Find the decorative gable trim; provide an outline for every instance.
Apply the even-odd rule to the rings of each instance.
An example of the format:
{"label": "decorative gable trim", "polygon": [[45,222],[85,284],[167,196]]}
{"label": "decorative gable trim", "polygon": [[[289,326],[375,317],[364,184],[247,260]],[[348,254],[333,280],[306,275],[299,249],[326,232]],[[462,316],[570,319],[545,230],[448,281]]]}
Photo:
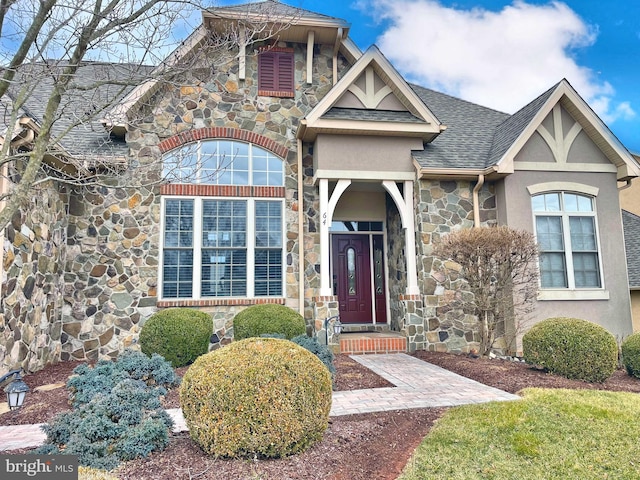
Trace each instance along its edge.
{"label": "decorative gable trim", "polygon": [[[446,128],[428,108],[379,50],[376,46],[371,46],[342,77],[328,94],[324,96],[311,112],[302,121],[298,133],[298,138],[305,139],[313,138],[317,129],[332,129],[362,132],[363,122],[353,121],[332,121],[321,117],[330,110],[346,92],[351,92],[369,109],[375,109],[382,99],[391,94],[395,94],[398,99],[408,111],[422,121],[417,131],[414,125],[408,123],[402,124],[402,128],[406,129],[408,136],[412,133],[418,133],[428,142]],[[374,91],[374,83],[375,73],[387,84],[379,92]],[[365,77],[365,91],[354,84],[364,73]]]}
{"label": "decorative gable trim", "polygon": [[357,84],[353,84],[347,89],[358,98],[367,109],[376,109],[378,106],[386,96],[392,93],[392,91],[390,87],[386,85],[375,93],[375,86],[374,88],[375,80],[375,75],[373,67],[367,67],[365,70],[365,78],[366,84],[364,92]]}
{"label": "decorative gable trim", "polygon": [[266,137],[250,131],[224,127],[211,127],[191,130],[177,134],[160,142],[158,146],[162,154],[186,144],[207,139],[233,139],[255,144],[273,153],[283,159],[287,158],[289,154],[289,149]]}
{"label": "decorative gable trim", "polygon": [[[563,79],[557,86],[546,101],[497,163],[497,172],[506,174],[514,172],[516,166],[520,168],[524,167],[531,168],[526,162],[514,162],[515,158],[534,133],[538,132],[549,146],[557,163],[553,164],[546,164],[538,169],[561,171],[573,170],[588,165],[567,163],[567,155],[572,144],[582,129],[611,162],[617,173],[617,177],[620,181],[640,176],[640,167],[634,158],[589,106],[573,88],[567,80]],[[560,107],[562,107],[575,119],[576,123],[566,134],[563,132],[560,120]],[[554,135],[541,124],[550,113],[554,115]],[[590,166],[599,172],[603,168]]]}

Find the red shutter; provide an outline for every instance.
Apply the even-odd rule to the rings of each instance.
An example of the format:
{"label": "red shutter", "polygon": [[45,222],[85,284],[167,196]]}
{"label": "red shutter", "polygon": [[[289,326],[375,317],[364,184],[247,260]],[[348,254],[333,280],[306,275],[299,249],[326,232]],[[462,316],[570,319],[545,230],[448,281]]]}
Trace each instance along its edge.
{"label": "red shutter", "polygon": [[295,69],[293,49],[279,49],[273,48],[261,53],[258,58],[258,83],[259,95],[277,97],[294,97],[294,69]]}
{"label": "red shutter", "polygon": [[264,90],[269,91],[276,90],[276,57],[274,52],[264,52],[259,55],[258,59],[259,63],[258,86],[259,90]]}

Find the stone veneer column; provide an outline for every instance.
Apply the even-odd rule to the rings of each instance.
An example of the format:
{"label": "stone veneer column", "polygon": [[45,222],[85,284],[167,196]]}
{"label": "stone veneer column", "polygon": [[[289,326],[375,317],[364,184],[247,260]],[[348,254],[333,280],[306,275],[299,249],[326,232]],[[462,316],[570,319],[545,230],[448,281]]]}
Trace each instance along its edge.
{"label": "stone veneer column", "polygon": [[407,338],[407,345],[409,353],[418,350],[424,350],[426,345],[425,329],[424,324],[424,313],[422,295],[399,295],[399,302],[405,317],[399,320],[403,322],[401,329]]}
{"label": "stone veneer column", "polygon": [[327,336],[327,330],[325,330],[324,321],[329,318],[334,316],[339,315],[339,311],[338,296],[321,296],[313,298],[314,306],[314,316],[315,334],[321,344],[328,338],[328,347],[335,353],[339,353],[340,347],[339,335],[334,333],[331,325],[329,325],[328,337]]}

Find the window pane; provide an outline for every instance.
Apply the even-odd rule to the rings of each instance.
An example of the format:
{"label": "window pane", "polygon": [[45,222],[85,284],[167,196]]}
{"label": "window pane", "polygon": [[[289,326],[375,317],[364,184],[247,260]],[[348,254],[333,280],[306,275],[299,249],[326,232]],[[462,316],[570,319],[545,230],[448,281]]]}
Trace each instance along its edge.
{"label": "window pane", "polygon": [[595,229],[593,217],[570,217],[570,223],[571,243],[573,251],[596,251],[596,246]]}
{"label": "window pane", "polygon": [[600,277],[597,253],[574,253],[573,257],[575,282],[576,287],[593,287],[598,288],[601,286],[600,281]]}
{"label": "window pane", "polygon": [[187,248],[192,247],[193,241],[193,200],[178,200],[170,199],[165,202],[164,247],[183,247]]}
{"label": "window pane", "polygon": [[562,217],[554,217],[540,216],[536,218],[536,232],[539,246],[542,251],[563,251],[564,247],[562,229]]}
{"label": "window pane", "polygon": [[558,193],[551,193],[547,194],[537,195],[532,198],[532,205],[533,211],[560,212],[560,198]]}
{"label": "window pane", "polygon": [[565,193],[564,198],[564,210],[568,212],[575,212],[579,211],[578,208],[578,199],[576,195],[574,194]]}
{"label": "window pane", "polygon": [[593,199],[589,197],[583,196],[577,196],[578,200],[578,211],[583,212],[592,212],[593,210]]}
{"label": "window pane", "polygon": [[192,250],[165,250],[163,262],[163,298],[188,298],[192,297],[193,272],[193,254]]}
{"label": "window pane", "polygon": [[256,214],[255,221],[255,237],[256,247],[282,247],[282,206],[281,202],[265,201],[255,201]]}
{"label": "window pane", "polygon": [[568,288],[565,261],[565,255],[562,253],[540,253],[540,266],[541,286],[544,288]]}
{"label": "window pane", "polygon": [[202,288],[202,297],[246,296],[246,250],[242,249],[204,249],[202,256],[201,280]]}
{"label": "window pane", "polygon": [[282,296],[282,250],[271,250],[257,249],[255,257],[255,296]]}
{"label": "window pane", "polygon": [[246,247],[246,201],[240,200],[203,200],[203,224],[202,241],[203,247]]}

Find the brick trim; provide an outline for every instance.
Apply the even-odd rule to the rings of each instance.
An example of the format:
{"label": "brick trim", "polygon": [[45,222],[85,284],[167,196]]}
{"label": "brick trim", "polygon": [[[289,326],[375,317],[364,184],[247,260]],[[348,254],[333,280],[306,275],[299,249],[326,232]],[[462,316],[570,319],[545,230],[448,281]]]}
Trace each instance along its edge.
{"label": "brick trim", "polygon": [[202,299],[198,300],[190,299],[163,300],[157,302],[157,308],[180,307],[199,307],[222,306],[249,306],[259,304],[276,304],[285,305],[285,298],[274,297],[272,298],[255,298],[233,299]]}
{"label": "brick trim", "polygon": [[282,98],[291,98],[295,97],[295,92],[289,91],[281,91],[263,90],[259,90],[258,93],[259,96],[271,97]]}
{"label": "brick trim", "polygon": [[402,301],[422,301],[422,295],[416,294],[406,295],[408,294],[402,294],[400,295],[399,296],[399,300]]}
{"label": "brick trim", "polygon": [[164,184],[160,186],[160,195],[195,196],[237,197],[281,198],[285,198],[285,187],[255,186],[239,186],[196,184]]}
{"label": "brick trim", "polygon": [[201,140],[212,139],[230,139],[239,140],[254,144],[261,147],[286,160],[289,153],[289,148],[279,144],[275,141],[264,136],[250,131],[227,127],[207,127],[205,128],[195,129],[180,133],[161,141],[158,146],[162,154],[166,153],[183,145]]}

